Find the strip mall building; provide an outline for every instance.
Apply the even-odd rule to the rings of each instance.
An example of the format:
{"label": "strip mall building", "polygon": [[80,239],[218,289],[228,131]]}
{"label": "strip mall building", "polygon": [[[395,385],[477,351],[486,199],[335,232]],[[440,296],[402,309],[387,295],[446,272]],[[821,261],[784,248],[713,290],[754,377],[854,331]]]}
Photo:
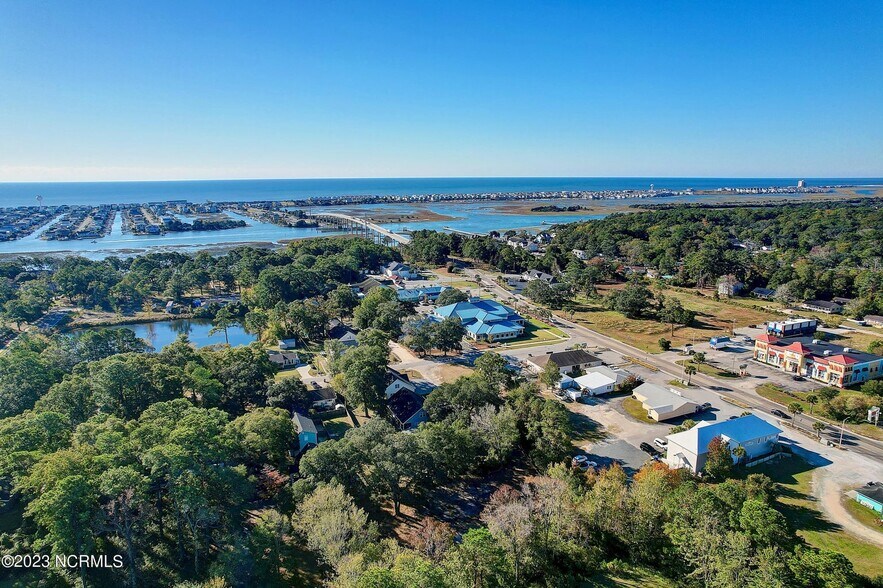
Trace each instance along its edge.
{"label": "strip mall building", "polygon": [[779,338],[773,335],[767,334],[756,337],[754,349],[754,360],[776,367],[783,371],[810,378],[828,385],[843,388],[870,380],[883,377],[883,357],[830,343],[809,337],[799,337]]}

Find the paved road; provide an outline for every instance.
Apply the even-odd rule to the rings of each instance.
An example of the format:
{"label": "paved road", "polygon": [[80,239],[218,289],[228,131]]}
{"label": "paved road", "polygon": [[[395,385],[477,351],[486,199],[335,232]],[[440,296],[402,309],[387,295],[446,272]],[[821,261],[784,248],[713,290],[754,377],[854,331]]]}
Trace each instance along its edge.
{"label": "paved road", "polygon": [[[653,366],[675,378],[683,378],[683,367],[675,363],[674,354],[650,354],[632,346],[592,330],[580,324],[557,316],[556,320],[572,336],[577,335],[583,341],[599,347],[605,347],[624,355],[636,358]],[[711,389],[719,396],[726,396],[746,404],[754,410],[759,410],[769,414],[774,409],[782,410],[782,406],[758,395],[753,389],[757,382],[749,378],[739,380],[714,378],[705,374],[698,373],[692,376],[692,383]],[[883,443],[847,432],[843,436],[843,446],[851,451],[883,462]],[[489,288],[503,299],[512,298],[533,308],[538,308],[522,295],[513,293],[500,286],[489,272],[477,270],[482,279],[482,286]],[[840,428],[828,426],[822,437],[839,444],[840,436]],[[799,417],[804,427],[811,430],[811,422],[817,419],[805,414]],[[758,365],[758,369],[767,369]]]}

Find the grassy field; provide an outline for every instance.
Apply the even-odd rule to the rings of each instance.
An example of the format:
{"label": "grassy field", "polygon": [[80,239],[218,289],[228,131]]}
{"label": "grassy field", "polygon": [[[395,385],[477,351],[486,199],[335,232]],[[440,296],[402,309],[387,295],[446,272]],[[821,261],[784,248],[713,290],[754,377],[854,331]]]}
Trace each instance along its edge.
{"label": "grassy field", "polygon": [[879,532],[883,535],[883,520],[881,520],[881,514],[871,509],[860,504],[852,498],[848,497],[843,497],[843,504],[847,511],[858,521],[864,525]]}
{"label": "grassy field", "polygon": [[777,508],[785,516],[789,523],[806,542],[815,547],[839,552],[845,555],[851,561],[858,572],[869,577],[873,577],[883,574],[883,549],[861,540],[845,532],[837,525],[825,519],[818,507],[811,491],[813,468],[800,458],[794,457],[787,460],[762,465],[751,469],[749,473],[764,473],[780,485],[780,495],[777,499]]}
{"label": "grassy field", "polygon": [[288,369],[284,370],[281,370],[275,374],[274,379],[278,382],[289,378],[293,378],[300,379],[300,373],[295,369]]}
{"label": "grassy field", "polygon": [[647,415],[647,410],[643,408],[642,403],[630,396],[623,399],[622,404],[623,407],[626,412],[635,419],[642,422],[648,422],[652,420]]}
{"label": "grassy field", "polygon": [[340,439],[346,432],[346,431],[352,428],[352,420],[347,416],[344,416],[324,421],[323,425],[331,438]]}
{"label": "grassy field", "polygon": [[[805,398],[813,392],[802,392],[786,390],[773,384],[762,384],[756,388],[756,392],[763,397],[778,403],[786,407],[790,404],[796,402],[800,404],[804,414],[810,414],[829,423],[833,426],[839,428],[841,424],[839,420],[835,420],[826,412],[826,408],[823,402],[818,402],[812,408]],[[846,422],[846,429],[879,440],[883,440],[883,427],[877,427],[870,423],[854,423]],[[853,396],[861,398],[866,398],[862,393],[851,390],[841,390],[839,395],[848,398]]]}
{"label": "grassy field", "polygon": [[620,570],[601,573],[580,585],[589,588],[673,588],[678,584],[672,580],[670,580],[647,568],[640,568],[623,565]]}
{"label": "grassy field", "polygon": [[691,360],[681,360],[676,362],[680,365],[685,367],[689,365],[697,369],[698,372],[716,377],[727,378],[739,378],[738,374],[725,369],[719,368],[713,363],[707,362],[708,361],[698,364]]}
{"label": "grassy field", "polygon": [[[694,291],[671,288],[665,288],[661,292],[665,297],[678,299],[685,307],[698,313],[692,326],[675,328],[673,334],[670,326],[650,319],[630,319],[617,312],[604,309],[601,300],[579,297],[575,300],[577,308],[573,318],[592,329],[651,353],[661,353],[658,343],[659,338],[669,339],[675,348],[697,341],[703,341],[715,335],[728,334],[733,325],[738,328],[782,317],[780,313],[741,306],[724,300],[715,300],[709,295],[698,294]],[[598,293],[603,294],[619,287],[601,286]]]}
{"label": "grassy field", "polygon": [[528,347],[563,341],[567,338],[567,335],[560,329],[534,318],[528,318],[525,327],[524,334],[520,337],[506,341],[501,345],[510,348],[515,348]]}

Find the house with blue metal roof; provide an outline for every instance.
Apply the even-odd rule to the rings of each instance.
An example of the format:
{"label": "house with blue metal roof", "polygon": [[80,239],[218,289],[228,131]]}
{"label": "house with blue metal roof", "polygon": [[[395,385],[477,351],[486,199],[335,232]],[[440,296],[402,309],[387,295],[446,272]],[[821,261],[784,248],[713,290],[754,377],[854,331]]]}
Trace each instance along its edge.
{"label": "house with blue metal roof", "polygon": [[706,461],[709,443],[718,436],[728,443],[731,450],[740,446],[746,450],[745,461],[751,461],[772,453],[776,450],[781,429],[752,414],[735,419],[719,422],[702,421],[689,430],[666,436],[668,442],[667,446],[666,463],[673,468],[687,468],[695,473],[703,470]]}
{"label": "house with blue metal roof", "polygon": [[431,286],[412,288],[401,288],[396,291],[398,300],[402,302],[417,303],[435,302],[441,293],[450,288],[447,286],[433,285]]}
{"label": "house with blue metal roof", "polygon": [[456,318],[460,320],[469,338],[478,341],[492,342],[517,338],[525,333],[525,319],[512,309],[493,300],[483,299],[473,299],[467,302],[460,302],[435,309],[430,316],[435,320],[443,320],[447,318]]}

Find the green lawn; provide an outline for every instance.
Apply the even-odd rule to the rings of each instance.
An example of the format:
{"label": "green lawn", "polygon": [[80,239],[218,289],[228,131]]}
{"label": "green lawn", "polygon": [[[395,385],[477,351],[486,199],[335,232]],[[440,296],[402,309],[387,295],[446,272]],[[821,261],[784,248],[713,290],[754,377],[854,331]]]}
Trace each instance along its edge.
{"label": "green lawn", "polygon": [[300,375],[298,371],[292,368],[292,369],[281,370],[275,374],[274,378],[276,382],[286,379],[291,378],[295,378],[300,379]]}
{"label": "green lawn", "polygon": [[845,532],[837,525],[827,520],[820,511],[811,490],[813,466],[798,457],[793,457],[785,460],[773,462],[749,469],[747,473],[764,473],[780,485],[780,493],[776,506],[801,538],[814,547],[842,553],[851,561],[858,572],[872,578],[883,574],[883,549],[855,537]]}
{"label": "green lawn", "polygon": [[654,571],[647,568],[632,567],[623,565],[621,570],[600,573],[580,585],[586,588],[673,588],[678,584],[674,581],[666,578]]}
{"label": "green lawn", "polygon": [[[841,424],[839,420],[834,420],[826,411],[824,403],[819,402],[812,406],[806,401],[806,397],[813,393],[787,390],[779,386],[767,383],[757,387],[756,391],[760,396],[778,403],[786,407],[790,404],[796,402],[800,404],[804,414],[810,414],[829,423],[834,427],[839,428]],[[883,440],[883,427],[877,427],[870,423],[854,423],[846,422],[846,429],[853,431],[874,439]],[[852,390],[841,390],[839,395],[848,398],[852,396],[866,398],[862,393]]]}
{"label": "green lawn", "polygon": [[722,368],[717,367],[714,364],[706,362],[699,364],[691,360],[682,360],[675,362],[684,367],[689,365],[697,369],[697,372],[716,377],[725,378],[739,378],[738,374]]}
{"label": "green lawn", "polygon": [[554,327],[535,318],[530,318],[526,321],[524,334],[520,337],[503,342],[502,344],[507,347],[527,347],[565,340],[567,336],[561,329]]}
{"label": "green lawn", "polygon": [[859,503],[855,499],[848,497],[843,497],[843,503],[846,509],[853,517],[864,525],[881,533],[883,537],[883,520],[881,520],[881,514]]}
{"label": "green lawn", "polygon": [[622,404],[625,411],[631,416],[637,420],[643,422],[653,421],[647,415],[647,410],[643,408],[642,403],[630,396],[623,399]]}
{"label": "green lawn", "polygon": [[350,429],[352,428],[352,422],[348,415],[324,421],[323,425],[331,438],[339,439]]}

